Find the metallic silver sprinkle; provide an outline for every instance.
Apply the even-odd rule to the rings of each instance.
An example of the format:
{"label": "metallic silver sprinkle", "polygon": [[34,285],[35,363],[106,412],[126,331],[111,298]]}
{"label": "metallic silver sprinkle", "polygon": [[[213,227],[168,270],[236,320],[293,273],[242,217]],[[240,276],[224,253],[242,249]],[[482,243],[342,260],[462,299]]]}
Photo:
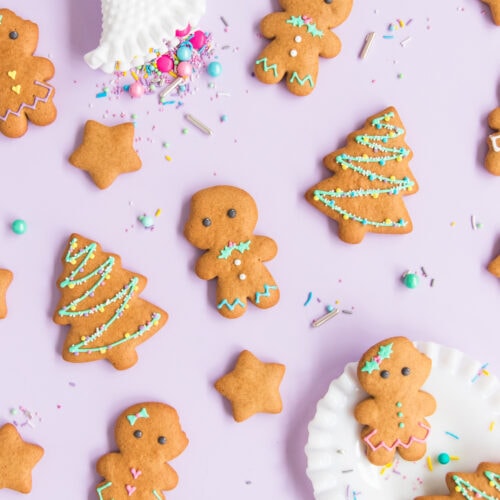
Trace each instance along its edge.
{"label": "metallic silver sprinkle", "polygon": [[312,326],[314,327],[318,327],[320,326],[338,314],[339,314],[340,310],[338,309],[333,309],[333,310],[324,315],[319,318],[312,321]]}
{"label": "metallic silver sprinkle", "polygon": [[192,116],[193,115],[187,114],[186,113],[185,117],[187,120],[204,133],[208,135],[212,135],[213,131],[197,119]]}
{"label": "metallic silver sprinkle", "polygon": [[359,56],[362,60],[365,58],[371,46],[376,35],[376,33],[375,32],[371,32],[366,36],[365,41],[363,47]]}

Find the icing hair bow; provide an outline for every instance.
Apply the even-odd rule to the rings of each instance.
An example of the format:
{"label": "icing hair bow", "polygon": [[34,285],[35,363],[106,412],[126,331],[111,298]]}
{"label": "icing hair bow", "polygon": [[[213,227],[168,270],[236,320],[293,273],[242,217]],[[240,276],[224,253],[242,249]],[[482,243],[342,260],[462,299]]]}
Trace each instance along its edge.
{"label": "icing hair bow", "polygon": [[133,426],[139,418],[148,418],[149,416],[147,412],[146,408],[142,408],[139,412],[135,414],[131,414],[126,417],[130,424],[131,425]]}

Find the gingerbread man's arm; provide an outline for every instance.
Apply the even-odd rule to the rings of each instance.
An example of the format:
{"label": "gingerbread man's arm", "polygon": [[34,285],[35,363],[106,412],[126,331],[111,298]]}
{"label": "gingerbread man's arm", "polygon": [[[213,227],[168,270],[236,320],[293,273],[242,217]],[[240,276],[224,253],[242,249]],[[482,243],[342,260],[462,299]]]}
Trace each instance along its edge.
{"label": "gingerbread man's arm", "polygon": [[252,249],[260,258],[264,262],[268,261],[272,259],[276,256],[278,250],[276,242],[272,239],[268,237],[264,236],[255,236],[252,240]]}
{"label": "gingerbread man's arm", "polygon": [[328,58],[332,58],[336,56],[340,53],[341,49],[341,42],[338,36],[332,32],[328,30],[326,30],[323,37],[319,54],[320,57]]}
{"label": "gingerbread man's arm", "polygon": [[364,400],[357,404],[354,410],[354,416],[358,422],[365,425],[369,425],[373,422],[377,420],[379,416],[379,412],[378,407],[373,398],[369,398]]}
{"label": "gingerbread man's arm", "polygon": [[278,36],[279,32],[282,30],[285,25],[286,20],[290,17],[288,13],[282,12],[278,12],[269,14],[263,18],[260,24],[260,31],[263,36],[268,39],[272,39]]}
{"label": "gingerbread man's arm", "polygon": [[417,397],[418,404],[421,409],[424,416],[432,415],[436,409],[436,401],[434,397],[430,394],[424,391],[419,391]]}
{"label": "gingerbread man's arm", "polygon": [[220,268],[220,264],[218,261],[216,253],[210,250],[202,255],[198,260],[195,267],[195,271],[198,277],[205,280],[210,280],[216,278],[219,274]]}
{"label": "gingerbread man's arm", "polygon": [[37,67],[38,78],[41,80],[49,80],[54,76],[55,70],[53,63],[48,59],[43,57],[33,56],[34,61],[30,63],[32,67]]}
{"label": "gingerbread man's arm", "polygon": [[178,483],[178,475],[174,469],[167,463],[163,464],[166,469],[163,469],[162,472],[161,479],[159,479],[159,484],[155,485],[156,489],[165,490],[170,490],[176,487]]}
{"label": "gingerbread man's arm", "polygon": [[113,474],[119,464],[120,459],[122,454],[116,452],[112,452],[102,456],[98,461],[96,465],[96,469],[99,474],[105,479],[109,479]]}
{"label": "gingerbread man's arm", "polygon": [[493,129],[500,130],[500,107],[494,110],[489,114],[488,121],[489,126]]}

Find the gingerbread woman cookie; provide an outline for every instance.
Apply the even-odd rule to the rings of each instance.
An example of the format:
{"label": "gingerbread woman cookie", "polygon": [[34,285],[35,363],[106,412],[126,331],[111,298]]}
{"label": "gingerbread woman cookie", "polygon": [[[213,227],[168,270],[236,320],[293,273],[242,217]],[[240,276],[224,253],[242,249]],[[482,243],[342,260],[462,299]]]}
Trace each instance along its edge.
{"label": "gingerbread woman cookie", "polygon": [[51,61],[45,58],[34,56],[38,41],[38,26],[33,22],[20,18],[13,12],[7,9],[0,9],[0,132],[9,137],[14,138],[22,136],[27,130],[29,121],[37,125],[46,125],[52,123],[56,117],[56,109],[52,101],[55,91],[53,87],[46,82],[54,76],[54,67]]}
{"label": "gingerbread woman cookie", "polygon": [[426,355],[417,350],[409,340],[403,337],[394,337],[375,344],[359,360],[357,372],[360,384],[370,396],[355,407],[354,413],[356,420],[364,426],[361,432],[361,438],[366,446],[367,457],[371,463],[381,466],[393,461],[396,451],[404,460],[417,461],[426,454],[426,439],[430,431],[430,425],[425,418],[436,410],[436,402],[433,396],[426,392],[420,390],[430,373],[432,362]]}
{"label": "gingerbread woman cookie", "polygon": [[488,4],[491,10],[493,21],[496,25],[500,26],[500,0],[481,0],[485,3]]}
{"label": "gingerbread woman cookie", "polygon": [[260,308],[269,308],[279,301],[279,290],[272,276],[263,263],[272,259],[277,254],[277,246],[273,239],[263,236],[259,236],[252,234],[257,223],[258,213],[255,202],[249,194],[238,188],[230,186],[216,186],[199,191],[192,197],[190,215],[184,229],[184,234],[190,243],[206,252],[198,259],[195,270],[200,279],[209,280],[218,278],[216,296],[218,310],[224,317],[235,318],[241,316],[246,310],[248,299]]}
{"label": "gingerbread woman cookie", "polygon": [[188,440],[181,428],[177,411],[166,403],[139,403],[128,408],[119,416],[115,425],[115,439],[120,451],[106,454],[99,459],[96,466],[97,471],[104,479],[96,488],[99,500],[125,500],[131,498],[139,500],[164,500],[163,490],[171,490],[177,486],[178,476],[176,472],[167,462],[181,454],[188,445]]}
{"label": "gingerbread woman cookie", "polygon": [[352,0],[278,0],[284,11],[272,13],[263,18],[260,25],[261,34],[266,38],[272,40],[261,53],[256,61],[254,71],[257,78],[264,83],[270,84],[280,82],[286,75],[286,84],[289,91],[296,95],[303,96],[310,94],[316,86],[319,62],[319,57],[332,58],[338,55],[341,49],[340,39],[330,30],[346,20],[352,8]]}
{"label": "gingerbread woman cookie", "polygon": [[485,163],[487,170],[494,175],[500,175],[500,107],[498,107],[489,114],[488,121],[489,127],[495,130],[495,133],[489,135],[487,143],[488,143],[488,152],[486,156]]}

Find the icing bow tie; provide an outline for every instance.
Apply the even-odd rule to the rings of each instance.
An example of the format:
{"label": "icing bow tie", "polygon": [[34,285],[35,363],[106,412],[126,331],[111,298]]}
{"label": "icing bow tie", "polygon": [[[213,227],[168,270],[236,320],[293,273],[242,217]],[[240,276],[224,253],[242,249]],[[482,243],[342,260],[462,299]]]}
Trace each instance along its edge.
{"label": "icing bow tie", "polygon": [[135,414],[131,414],[126,417],[130,424],[131,425],[133,426],[139,418],[148,418],[149,416],[147,412],[146,408],[142,408],[139,412]]}

